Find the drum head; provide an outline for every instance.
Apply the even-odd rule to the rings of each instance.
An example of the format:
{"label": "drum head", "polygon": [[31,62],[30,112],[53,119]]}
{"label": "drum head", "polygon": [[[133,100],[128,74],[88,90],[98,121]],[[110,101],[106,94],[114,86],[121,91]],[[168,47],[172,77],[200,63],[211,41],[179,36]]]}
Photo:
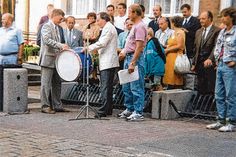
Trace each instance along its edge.
{"label": "drum head", "polygon": [[82,63],[80,57],[72,50],[65,50],[58,55],[56,59],[56,68],[59,75],[63,80],[68,81],[73,81],[77,79],[80,75],[82,70]]}

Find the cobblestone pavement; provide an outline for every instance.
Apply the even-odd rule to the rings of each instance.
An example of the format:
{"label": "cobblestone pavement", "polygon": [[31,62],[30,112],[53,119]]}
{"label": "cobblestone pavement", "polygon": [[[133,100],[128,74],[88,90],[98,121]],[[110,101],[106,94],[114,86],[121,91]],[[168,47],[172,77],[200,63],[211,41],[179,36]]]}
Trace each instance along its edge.
{"label": "cobblestone pavement", "polygon": [[[33,100],[29,105],[30,113],[28,114],[10,115],[0,112],[0,157],[75,157],[79,156],[92,157],[172,157],[236,157],[236,132],[230,133],[221,133],[217,131],[209,130],[205,129],[206,124],[212,123],[212,121],[190,119],[162,120],[151,119],[149,115],[145,115],[145,120],[141,122],[127,122],[114,116],[120,111],[115,110],[113,115],[106,118],[110,120],[91,120],[69,121],[69,119],[74,118],[78,115],[79,110],[79,106],[66,106],[71,112],[67,113],[45,114],[40,112],[40,105],[38,100],[38,88],[32,88],[30,93]],[[33,98],[32,93],[34,94]]]}
{"label": "cobblestone pavement", "polygon": [[156,152],[148,152],[140,151],[136,149],[132,148],[124,148],[111,146],[101,145],[102,144],[89,143],[84,141],[64,138],[65,137],[52,136],[36,133],[32,133],[23,131],[19,131],[10,129],[0,129],[0,156],[3,157],[47,157],[77,157],[83,156],[94,157],[92,156],[100,157],[107,157],[105,156],[114,157],[131,157],[135,156],[146,157],[168,157],[172,155],[163,154]]}
{"label": "cobblestone pavement", "polygon": [[0,114],[0,157],[55,157],[59,156],[68,157],[78,156],[105,157],[105,156],[112,157],[168,157],[172,156],[181,157],[221,157],[225,156],[230,157],[235,157],[236,151],[236,133],[222,133],[205,129],[206,121],[193,120],[189,122],[184,119],[167,121],[168,120],[155,120],[146,117],[143,122],[128,122],[116,118],[115,116],[107,117],[110,120],[93,120],[67,121],[77,116],[78,108],[68,108],[72,111],[68,113],[57,113],[53,115],[45,114],[40,112],[36,105],[33,105],[30,114],[10,115]]}

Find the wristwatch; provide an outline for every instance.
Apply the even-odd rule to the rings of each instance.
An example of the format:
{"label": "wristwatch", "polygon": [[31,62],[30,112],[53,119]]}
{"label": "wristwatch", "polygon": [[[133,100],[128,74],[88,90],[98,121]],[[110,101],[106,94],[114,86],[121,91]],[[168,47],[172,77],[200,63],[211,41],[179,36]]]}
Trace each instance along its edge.
{"label": "wristwatch", "polygon": [[133,62],[129,63],[134,66],[137,65]]}

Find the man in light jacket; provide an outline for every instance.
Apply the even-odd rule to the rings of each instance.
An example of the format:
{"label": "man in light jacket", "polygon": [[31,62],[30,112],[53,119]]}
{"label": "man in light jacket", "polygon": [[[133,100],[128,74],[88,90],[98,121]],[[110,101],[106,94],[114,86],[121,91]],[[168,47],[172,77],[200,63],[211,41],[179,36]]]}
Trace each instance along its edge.
{"label": "man in light jacket", "polygon": [[[99,66],[101,82],[101,86],[102,106],[98,109],[98,113],[99,117],[95,116],[95,118],[105,117],[112,114],[112,105],[113,81],[115,72],[115,68],[119,67],[119,61],[117,51],[116,52],[117,46],[117,32],[115,28],[111,23],[110,21],[110,17],[107,13],[103,12],[100,12],[97,17],[97,23],[102,30],[102,32],[97,42],[89,46],[88,47],[88,52],[90,52],[94,50],[98,50],[99,56]],[[83,51],[86,51],[86,48],[84,48]]]}

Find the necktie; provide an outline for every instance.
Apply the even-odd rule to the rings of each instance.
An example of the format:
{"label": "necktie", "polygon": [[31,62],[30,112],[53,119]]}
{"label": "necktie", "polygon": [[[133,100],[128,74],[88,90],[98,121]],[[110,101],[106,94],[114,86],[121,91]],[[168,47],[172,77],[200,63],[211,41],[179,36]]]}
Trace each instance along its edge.
{"label": "necktie", "polygon": [[72,32],[73,31],[69,30],[68,43],[71,44],[72,42]]}
{"label": "necktie", "polygon": [[155,22],[158,26],[159,24],[159,18],[160,20],[159,16],[158,18],[156,18]]}
{"label": "necktie", "polygon": [[183,25],[187,25],[188,21],[186,17],[184,20],[184,21]]}
{"label": "necktie", "polygon": [[60,35],[58,26],[55,26],[56,33],[57,37],[57,39],[60,43]]}
{"label": "necktie", "polygon": [[201,41],[201,45],[202,47],[205,39],[206,32],[206,29],[204,28],[202,35]]}

